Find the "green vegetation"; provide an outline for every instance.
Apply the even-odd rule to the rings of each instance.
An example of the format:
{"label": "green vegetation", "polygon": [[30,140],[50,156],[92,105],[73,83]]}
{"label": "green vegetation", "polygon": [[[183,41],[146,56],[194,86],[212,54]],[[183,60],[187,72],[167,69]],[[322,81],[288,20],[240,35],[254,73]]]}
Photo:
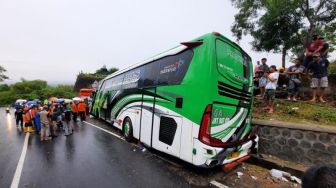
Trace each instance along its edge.
{"label": "green vegetation", "polygon": [[329,69],[329,73],[332,74],[336,74],[336,60],[332,60],[334,61],[330,61]]}
{"label": "green vegetation", "polygon": [[79,91],[82,88],[91,88],[91,84],[95,81],[99,81],[103,79],[107,76],[119,70],[117,68],[113,68],[107,69],[105,65],[103,67],[95,71],[95,73],[86,73],[80,72],[77,76],[76,83],[75,81],[74,89],[75,91]]}
{"label": "green vegetation", "polygon": [[269,114],[262,109],[263,105],[263,100],[255,100],[254,105],[254,111],[253,116],[255,119],[270,120],[289,122],[297,123],[325,125],[331,125],[336,126],[336,111],[335,104],[329,104],[310,103],[307,101],[291,102],[283,100],[277,100],[276,103],[277,104],[275,114]]}
{"label": "green vegetation", "polygon": [[242,35],[250,34],[253,38],[252,47],[257,51],[272,51],[276,53],[281,52],[282,54],[282,66],[285,67],[285,57],[288,51],[290,51],[299,56],[303,53],[304,45],[308,43],[312,34],[316,33],[324,36],[331,47],[336,44],[336,2],[333,0],[318,1],[312,0],[239,0],[239,1],[231,0],[234,6],[240,10],[235,16],[235,21],[231,30],[238,40],[242,39]]}
{"label": "green vegetation", "polygon": [[35,80],[29,81],[22,79],[22,81],[11,85],[3,84],[0,85],[0,105],[2,106],[11,104],[20,98],[28,100],[38,99],[42,100],[46,99],[50,97],[67,98],[72,98],[78,95],[77,94],[77,93],[73,91],[73,90],[72,86],[65,85],[61,85],[54,87],[48,86],[46,81],[40,80]]}

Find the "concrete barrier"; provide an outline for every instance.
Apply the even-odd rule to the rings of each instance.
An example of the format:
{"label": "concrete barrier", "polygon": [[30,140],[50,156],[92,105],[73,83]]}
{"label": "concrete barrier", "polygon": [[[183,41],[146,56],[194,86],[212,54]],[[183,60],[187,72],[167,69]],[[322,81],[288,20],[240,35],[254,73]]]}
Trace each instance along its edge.
{"label": "concrete barrier", "polygon": [[281,122],[271,121],[253,120],[253,126],[258,128],[258,135],[260,136],[259,147],[259,153],[273,155],[282,159],[309,165],[316,164],[331,163],[336,164],[336,127],[331,127],[315,125],[290,124]]}

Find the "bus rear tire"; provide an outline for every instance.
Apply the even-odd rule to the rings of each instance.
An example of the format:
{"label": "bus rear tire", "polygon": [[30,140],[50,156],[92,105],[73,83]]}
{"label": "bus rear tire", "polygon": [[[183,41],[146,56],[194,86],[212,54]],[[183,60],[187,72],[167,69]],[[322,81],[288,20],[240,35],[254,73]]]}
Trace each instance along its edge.
{"label": "bus rear tire", "polygon": [[126,117],[123,122],[123,126],[122,131],[126,141],[131,142],[133,139],[133,129],[131,119],[128,117]]}

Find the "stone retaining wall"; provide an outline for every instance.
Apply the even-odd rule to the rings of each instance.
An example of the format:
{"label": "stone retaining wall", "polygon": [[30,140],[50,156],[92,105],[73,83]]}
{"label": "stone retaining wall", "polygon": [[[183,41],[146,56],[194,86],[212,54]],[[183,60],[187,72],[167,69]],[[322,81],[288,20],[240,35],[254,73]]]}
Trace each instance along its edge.
{"label": "stone retaining wall", "polygon": [[253,120],[253,126],[258,128],[258,134],[260,138],[259,145],[259,153],[273,155],[282,159],[309,165],[323,163],[331,163],[336,164],[336,128],[311,125],[305,125],[281,123],[280,122]]}

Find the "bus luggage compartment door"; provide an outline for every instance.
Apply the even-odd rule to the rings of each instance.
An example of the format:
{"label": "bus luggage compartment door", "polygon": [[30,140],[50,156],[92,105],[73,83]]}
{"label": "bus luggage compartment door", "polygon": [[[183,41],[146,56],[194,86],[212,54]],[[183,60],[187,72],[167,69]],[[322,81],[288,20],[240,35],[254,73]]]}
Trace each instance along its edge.
{"label": "bus luggage compartment door", "polygon": [[178,157],[180,157],[180,146],[181,138],[182,118],[177,116],[172,116],[165,114],[160,114],[156,113],[154,117],[153,136],[153,148],[157,149],[158,150],[172,155]]}

